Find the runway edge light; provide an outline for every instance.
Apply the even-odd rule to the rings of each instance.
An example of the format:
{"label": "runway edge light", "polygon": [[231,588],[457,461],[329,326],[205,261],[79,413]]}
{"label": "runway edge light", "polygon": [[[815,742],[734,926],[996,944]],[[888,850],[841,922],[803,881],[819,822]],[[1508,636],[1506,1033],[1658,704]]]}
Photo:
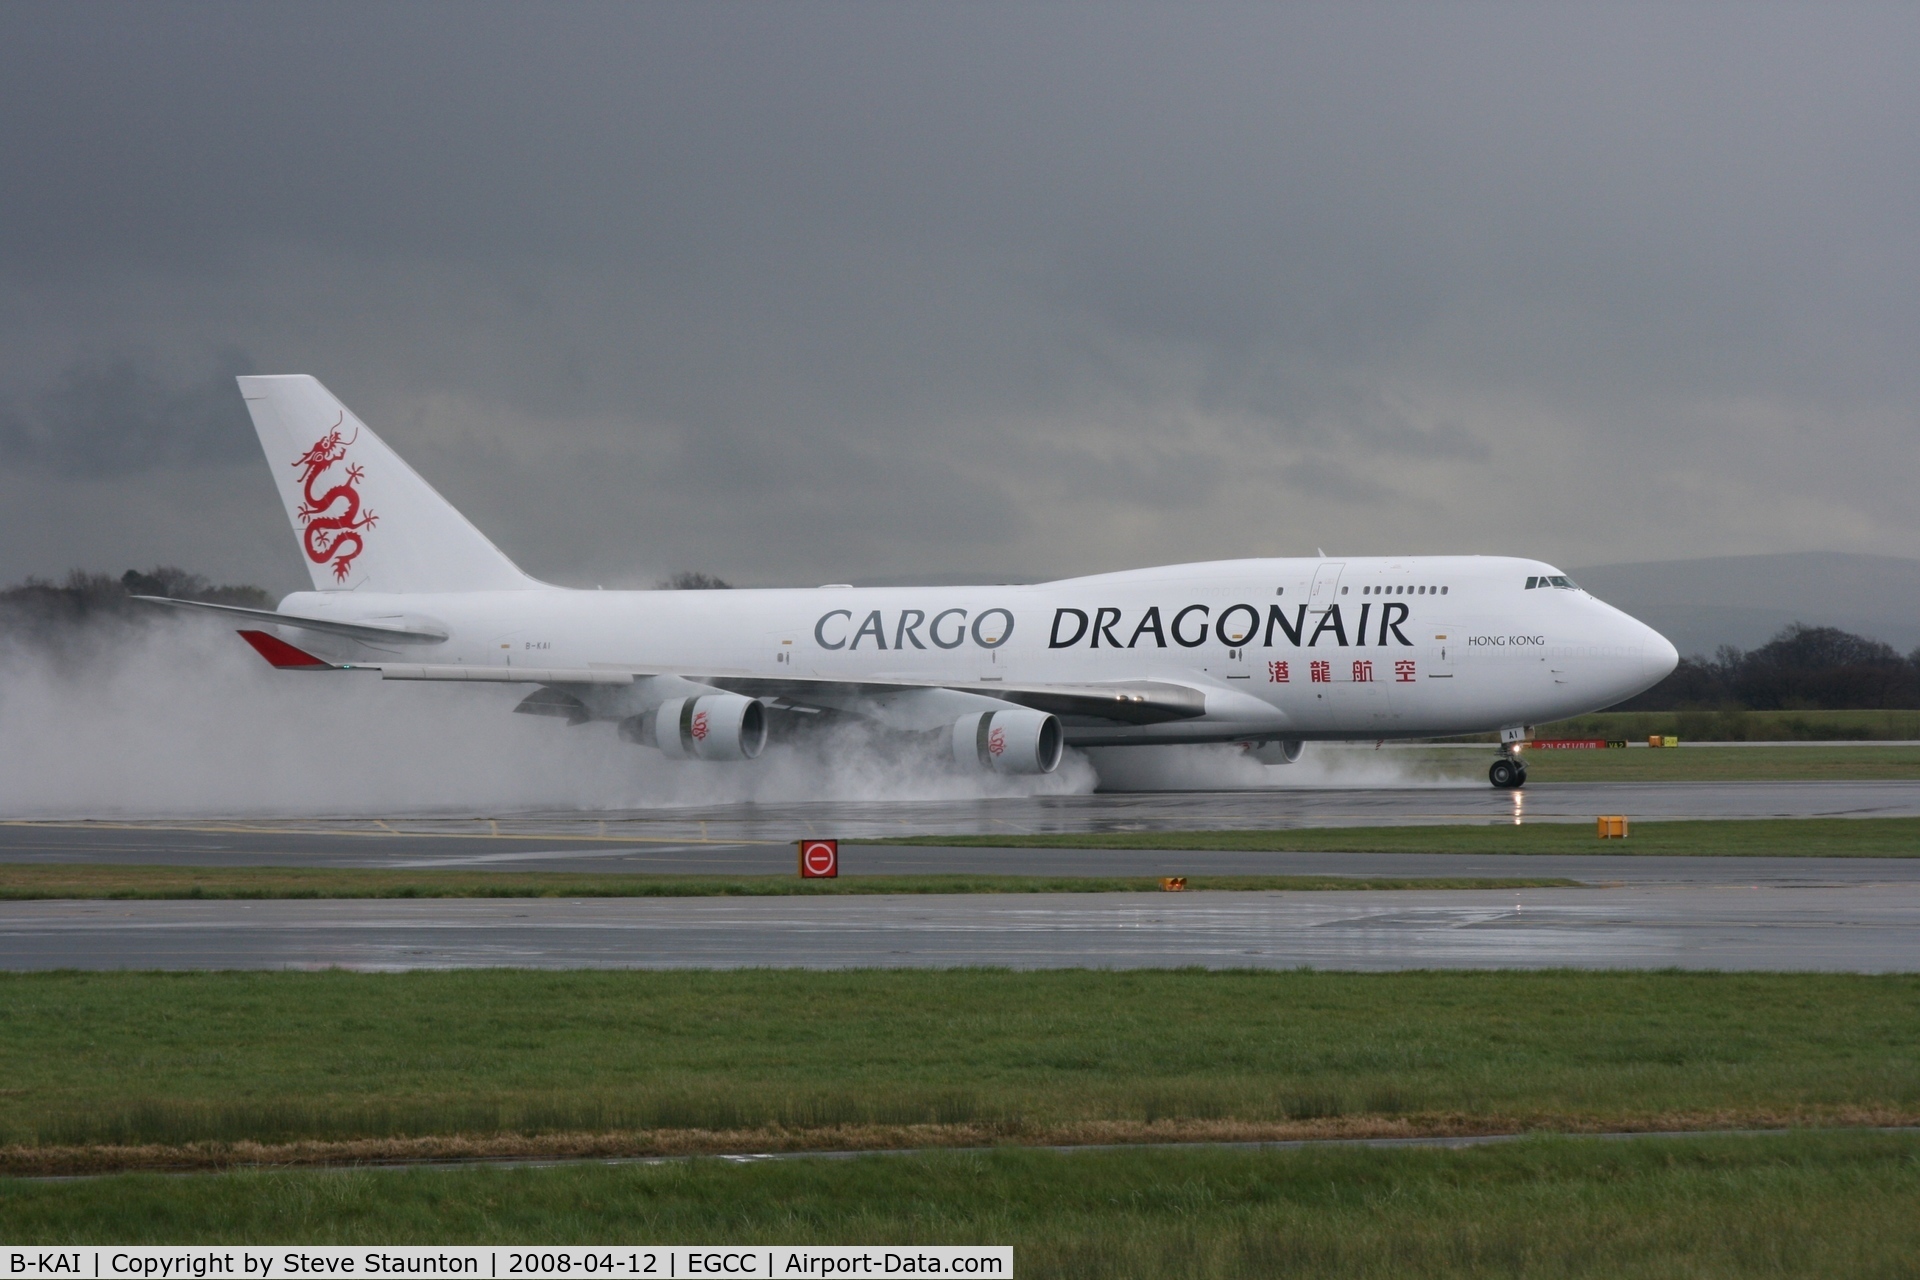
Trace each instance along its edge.
{"label": "runway edge light", "polygon": [[799,874],[801,878],[838,878],[838,839],[809,839],[797,841]]}

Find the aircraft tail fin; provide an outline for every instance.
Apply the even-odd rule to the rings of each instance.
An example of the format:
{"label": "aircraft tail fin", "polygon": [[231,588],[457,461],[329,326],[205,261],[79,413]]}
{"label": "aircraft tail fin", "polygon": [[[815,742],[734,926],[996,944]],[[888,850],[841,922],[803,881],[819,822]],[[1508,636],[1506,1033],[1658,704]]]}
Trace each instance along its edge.
{"label": "aircraft tail fin", "polygon": [[244,376],[237,378],[316,590],[361,589],[385,593],[519,589],[539,587],[319,382],[309,375]]}

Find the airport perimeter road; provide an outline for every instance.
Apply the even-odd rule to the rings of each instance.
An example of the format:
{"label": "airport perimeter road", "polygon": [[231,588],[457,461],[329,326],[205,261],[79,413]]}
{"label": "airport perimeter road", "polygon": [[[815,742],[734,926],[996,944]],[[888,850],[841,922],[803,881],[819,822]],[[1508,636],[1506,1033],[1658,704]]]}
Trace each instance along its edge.
{"label": "airport perimeter road", "polygon": [[[0,821],[0,861],[228,866],[431,867],[703,873],[772,873],[790,870],[791,841],[804,836],[867,838],[905,835],[1295,828],[1328,826],[1590,820],[1598,813],[1622,813],[1638,819],[1920,815],[1920,781],[1820,782],[1612,783],[1536,785],[1516,794],[1476,787],[1099,794],[950,802],[764,804],[583,815],[525,815],[508,818],[346,819],[46,823]],[[1056,852],[1027,851],[1022,865],[986,864],[971,850],[967,862],[886,866],[862,861],[860,870],[988,870],[1063,873],[1070,861]],[[1272,868],[1217,862],[1186,869],[1222,872]],[[1110,861],[1094,868],[1106,874],[1130,869]]]}
{"label": "airport perimeter road", "polygon": [[1664,887],[1497,891],[994,895],[678,899],[18,902],[0,904],[0,969],[186,969],[346,967],[379,970],[487,966],[555,968],[791,967],[1299,967],[1376,970],[1434,967],[1666,967],[1741,970],[1920,971],[1920,885],[1908,882],[1816,888]]}

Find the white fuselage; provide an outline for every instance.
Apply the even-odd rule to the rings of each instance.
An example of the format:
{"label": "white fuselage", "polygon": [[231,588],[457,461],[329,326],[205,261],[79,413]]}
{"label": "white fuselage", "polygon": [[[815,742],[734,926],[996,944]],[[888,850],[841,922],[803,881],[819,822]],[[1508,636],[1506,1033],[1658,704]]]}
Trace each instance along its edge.
{"label": "white fuselage", "polygon": [[[992,693],[994,685],[1079,684],[1148,680],[1189,687],[1205,695],[1205,715],[1165,724],[1068,726],[1069,741],[1082,746],[1271,739],[1376,739],[1469,733],[1545,722],[1609,706],[1649,687],[1674,669],[1678,655],[1660,634],[1575,587],[1525,586],[1559,572],[1537,561],[1498,557],[1218,560],[1018,586],[671,591],[517,590],[392,594],[353,590],[300,593],[281,602],[283,613],[387,625],[428,625],[449,635],[444,643],[387,658],[436,664],[657,671],[696,681],[699,676],[897,682]],[[336,641],[335,652],[365,655],[366,648]]]}

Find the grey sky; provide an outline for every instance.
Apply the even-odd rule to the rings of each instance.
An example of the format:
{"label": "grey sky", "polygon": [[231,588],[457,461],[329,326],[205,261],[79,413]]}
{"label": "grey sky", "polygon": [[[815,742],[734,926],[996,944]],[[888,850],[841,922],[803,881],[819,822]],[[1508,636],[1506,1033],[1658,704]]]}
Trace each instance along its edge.
{"label": "grey sky", "polygon": [[169,561],[286,590],[305,578],[237,400],[218,391],[233,372],[313,372],[534,573],[564,582],[644,583],[680,567],[753,583],[1065,574],[1192,558],[1309,552],[1524,552],[1569,564],[1820,549],[1920,554],[1920,75],[1920,8],[1883,7],[744,5],[680,5],[6,5],[0,27],[0,577]]}

